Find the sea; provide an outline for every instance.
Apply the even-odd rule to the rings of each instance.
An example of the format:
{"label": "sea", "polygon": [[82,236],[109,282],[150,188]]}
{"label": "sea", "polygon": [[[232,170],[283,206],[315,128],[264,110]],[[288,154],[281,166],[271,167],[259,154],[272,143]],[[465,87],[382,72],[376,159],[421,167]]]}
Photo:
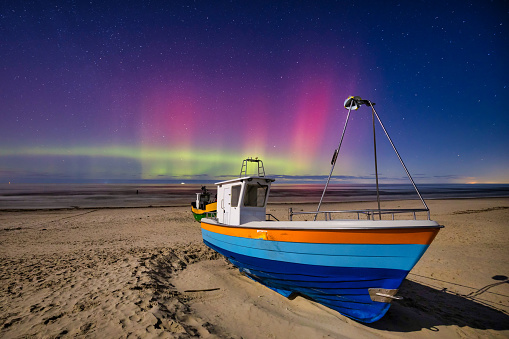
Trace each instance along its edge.
{"label": "sea", "polygon": [[[211,184],[191,183],[173,184],[0,184],[0,211],[100,208],[189,206],[196,198],[196,193],[200,192],[203,185],[215,195],[215,186]],[[509,197],[509,184],[423,184],[418,186],[420,193],[425,200],[434,199],[458,199],[500,197]],[[324,184],[272,184],[269,200],[269,204],[294,203],[318,203],[323,192]],[[328,187],[324,197],[325,202],[376,201],[376,186],[366,184],[333,184]],[[379,186],[380,200],[404,200],[419,199],[412,185],[392,184],[383,184]]]}

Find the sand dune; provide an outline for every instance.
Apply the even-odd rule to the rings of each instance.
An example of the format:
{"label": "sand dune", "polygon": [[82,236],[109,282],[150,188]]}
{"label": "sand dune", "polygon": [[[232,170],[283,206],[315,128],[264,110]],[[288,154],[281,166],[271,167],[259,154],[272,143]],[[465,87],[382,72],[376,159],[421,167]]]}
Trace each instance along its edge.
{"label": "sand dune", "polygon": [[[405,299],[394,304],[383,319],[368,326],[354,321],[301,296],[289,300],[242,275],[220,256],[202,244],[199,224],[194,222],[187,207],[161,208],[96,209],[0,212],[0,338],[33,337],[68,337],[115,338],[119,337],[218,338],[267,338],[438,337],[486,337],[501,338],[509,336],[509,241],[507,230],[509,215],[509,198],[491,199],[435,200],[429,201],[433,219],[446,226],[403,284],[400,293]],[[299,204],[277,204],[268,206],[268,212],[281,219],[286,219],[288,208],[312,210],[315,206]],[[416,202],[386,202],[388,207],[406,207]],[[356,203],[344,203],[340,208],[351,209],[359,207]],[[330,204],[328,208],[339,208],[338,204]]]}

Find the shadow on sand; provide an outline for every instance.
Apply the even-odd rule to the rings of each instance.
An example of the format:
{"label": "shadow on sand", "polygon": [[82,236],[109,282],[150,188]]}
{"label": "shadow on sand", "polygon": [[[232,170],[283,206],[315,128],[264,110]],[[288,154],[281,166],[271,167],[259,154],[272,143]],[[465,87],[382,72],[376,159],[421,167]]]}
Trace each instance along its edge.
{"label": "shadow on sand", "polygon": [[503,283],[509,283],[507,279],[484,287],[473,293],[464,296],[450,293],[445,289],[441,291],[406,279],[401,285],[399,295],[405,299],[393,303],[387,314],[380,321],[367,325],[375,329],[399,332],[411,332],[426,329],[433,331],[439,331],[436,326],[443,325],[449,326],[454,325],[461,327],[469,327],[477,329],[509,330],[509,316],[501,310],[484,305],[471,299],[485,292],[491,287]]}

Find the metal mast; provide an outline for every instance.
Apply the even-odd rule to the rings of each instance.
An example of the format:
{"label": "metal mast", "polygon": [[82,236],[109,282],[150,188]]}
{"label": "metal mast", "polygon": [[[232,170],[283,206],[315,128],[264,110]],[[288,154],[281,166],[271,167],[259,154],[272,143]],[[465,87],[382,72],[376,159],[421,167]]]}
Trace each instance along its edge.
{"label": "metal mast", "polygon": [[[339,144],[337,149],[335,149],[331,162],[331,169],[325,186],[319,204],[317,208],[317,214],[315,214],[314,219],[315,221],[316,219],[319,211],[326,191],[332,175],[336,162],[343,140],[346,130],[350,115],[352,109],[356,110],[357,108],[358,110],[358,106],[352,99],[349,103],[347,116],[341,137]],[[345,101],[345,109],[347,104]]]}
{"label": "metal mast", "polygon": [[369,100],[364,100],[357,96],[350,96],[345,102],[344,107],[349,110],[338,147],[334,152],[331,162],[331,169],[314,218],[316,220],[319,211],[326,191],[330,181],[336,162],[344,137],[346,129],[349,120],[351,109],[356,110],[363,104],[372,108],[373,131],[374,151],[375,168],[376,186],[379,217],[381,219],[380,195],[379,193],[378,174],[375,127],[375,117],[376,117],[389,141],[408,177],[426,210],[429,210],[416,185],[397,150],[374,107],[375,104]]}

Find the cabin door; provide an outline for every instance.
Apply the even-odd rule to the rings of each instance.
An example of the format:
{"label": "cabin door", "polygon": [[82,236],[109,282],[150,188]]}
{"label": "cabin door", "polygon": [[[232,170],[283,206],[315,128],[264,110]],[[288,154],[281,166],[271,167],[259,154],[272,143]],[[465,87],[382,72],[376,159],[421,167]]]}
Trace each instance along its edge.
{"label": "cabin door", "polygon": [[229,224],[230,220],[231,204],[231,187],[225,187],[224,189],[224,193],[223,200],[221,204],[221,205],[223,212],[223,223],[225,224]]}

